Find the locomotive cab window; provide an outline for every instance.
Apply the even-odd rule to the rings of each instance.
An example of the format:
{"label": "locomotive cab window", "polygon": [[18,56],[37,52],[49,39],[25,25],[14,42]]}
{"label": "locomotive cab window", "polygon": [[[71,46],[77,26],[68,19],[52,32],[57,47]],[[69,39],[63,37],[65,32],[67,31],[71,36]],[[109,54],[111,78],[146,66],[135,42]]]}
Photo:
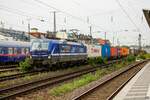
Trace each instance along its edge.
{"label": "locomotive cab window", "polygon": [[48,42],[45,42],[41,43],[41,49],[44,50],[48,50]]}
{"label": "locomotive cab window", "polygon": [[32,50],[40,50],[41,46],[41,43],[39,42],[33,42],[31,49]]}
{"label": "locomotive cab window", "polygon": [[32,47],[31,45],[31,50],[48,50],[48,42],[33,42]]}

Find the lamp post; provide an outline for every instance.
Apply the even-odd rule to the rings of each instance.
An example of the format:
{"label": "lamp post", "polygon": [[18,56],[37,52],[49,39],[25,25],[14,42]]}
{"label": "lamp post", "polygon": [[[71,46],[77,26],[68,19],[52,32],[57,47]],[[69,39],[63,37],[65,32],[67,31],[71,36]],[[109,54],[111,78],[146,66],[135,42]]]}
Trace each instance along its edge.
{"label": "lamp post", "polygon": [[28,33],[29,43],[30,41],[30,24],[31,18],[29,18],[27,19],[28,23]]}

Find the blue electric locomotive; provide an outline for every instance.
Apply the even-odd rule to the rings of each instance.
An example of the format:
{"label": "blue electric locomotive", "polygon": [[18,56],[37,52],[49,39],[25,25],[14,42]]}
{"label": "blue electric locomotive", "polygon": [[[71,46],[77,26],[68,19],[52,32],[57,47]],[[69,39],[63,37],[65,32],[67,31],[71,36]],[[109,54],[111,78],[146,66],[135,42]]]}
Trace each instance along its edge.
{"label": "blue electric locomotive", "polygon": [[0,41],[0,63],[6,63],[15,62],[19,62],[25,59],[29,54],[30,43],[26,42],[11,41]]}
{"label": "blue electric locomotive", "polygon": [[69,63],[78,61],[83,62],[86,60],[87,60],[87,50],[86,45],[85,47],[82,43],[72,42],[64,40],[51,40],[53,39],[49,40],[50,39],[43,40],[37,39],[39,40],[35,39],[37,40],[33,40],[31,44],[31,48],[30,52],[31,54],[30,58],[32,59],[31,62],[31,64],[37,64],[37,62],[39,66],[40,64],[44,65],[48,65],[50,66],[54,64],[61,63],[65,63],[65,62]]}

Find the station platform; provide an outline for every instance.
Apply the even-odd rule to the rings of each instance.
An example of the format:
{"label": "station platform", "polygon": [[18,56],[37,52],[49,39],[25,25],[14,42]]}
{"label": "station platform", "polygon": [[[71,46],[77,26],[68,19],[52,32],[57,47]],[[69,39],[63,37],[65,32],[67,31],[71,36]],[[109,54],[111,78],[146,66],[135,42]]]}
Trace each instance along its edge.
{"label": "station platform", "polygon": [[139,73],[135,75],[127,84],[114,98],[113,100],[150,100],[150,62],[149,62],[138,72]]}

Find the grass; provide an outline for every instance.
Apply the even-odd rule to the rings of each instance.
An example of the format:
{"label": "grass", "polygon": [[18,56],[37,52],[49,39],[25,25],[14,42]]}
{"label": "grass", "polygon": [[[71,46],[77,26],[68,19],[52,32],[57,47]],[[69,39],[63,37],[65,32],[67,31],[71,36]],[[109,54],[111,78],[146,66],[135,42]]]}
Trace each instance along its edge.
{"label": "grass", "polygon": [[41,73],[34,75],[30,76],[28,75],[24,77],[12,80],[4,81],[5,82],[0,82],[0,88],[13,85],[13,84],[17,84],[25,82],[32,81],[34,79],[44,78],[42,77],[47,76],[48,73]]}
{"label": "grass", "polygon": [[4,72],[0,73],[0,77],[4,76],[11,75],[19,73],[18,71],[7,71],[9,72]]}
{"label": "grass", "polygon": [[75,89],[87,84],[88,83],[93,81],[96,80],[96,77],[90,73],[91,74],[84,75],[80,78],[82,79],[76,80],[75,79],[72,83],[68,83],[61,86],[55,88],[50,91],[50,93],[51,93],[56,96],[58,96],[67,92],[69,92]]}
{"label": "grass", "polygon": [[85,85],[86,85],[91,82],[94,81],[98,80],[99,79],[105,75],[117,70],[121,68],[127,64],[124,62],[122,62],[118,64],[114,64],[114,65],[107,68],[99,69],[97,70],[95,74],[91,74],[91,73],[84,75],[77,79],[74,79],[72,82],[61,85],[57,87],[55,87],[52,89],[48,91],[48,93],[54,96],[59,96],[69,92],[73,91],[73,90]]}
{"label": "grass", "polygon": [[142,55],[141,53],[140,58],[143,59],[150,59],[150,54],[144,54]]}
{"label": "grass", "polygon": [[145,54],[144,57],[145,55],[146,59],[150,59],[150,54]]}
{"label": "grass", "polygon": [[136,58],[138,60],[150,59],[150,54],[146,53],[148,54],[141,54],[143,53],[139,54]]}
{"label": "grass", "polygon": [[[52,72],[47,72],[41,73],[34,75],[30,75],[32,76],[28,75],[24,77],[18,78],[13,80],[3,81],[5,82],[0,82],[0,88],[6,87],[9,86],[16,84],[22,83],[25,82],[32,81],[34,79],[38,79],[43,78],[49,76],[49,74],[52,76],[58,74],[64,73],[67,72],[72,72],[83,68],[85,67],[71,67],[73,68],[69,68],[64,70],[59,70]],[[10,74],[8,73],[6,74],[4,75],[6,75]]]}

